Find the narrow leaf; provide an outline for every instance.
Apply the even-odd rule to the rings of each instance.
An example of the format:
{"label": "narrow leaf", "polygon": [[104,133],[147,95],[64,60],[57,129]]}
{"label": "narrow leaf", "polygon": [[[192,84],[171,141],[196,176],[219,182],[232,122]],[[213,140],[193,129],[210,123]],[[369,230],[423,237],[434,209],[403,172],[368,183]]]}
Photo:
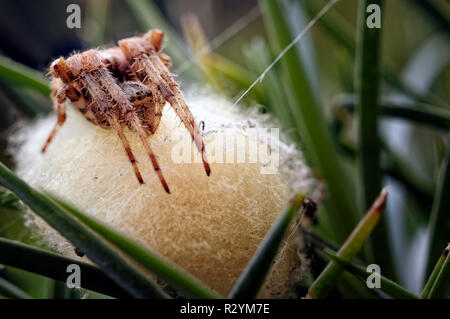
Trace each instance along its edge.
{"label": "narrow leaf", "polygon": [[[386,98],[382,98],[380,102],[380,109],[381,115],[388,117],[393,117],[416,122],[417,123],[431,126],[439,129],[448,130],[450,127],[450,112],[445,109],[424,103],[416,102],[400,102],[393,99]],[[355,96],[350,94],[338,96],[336,105],[347,109],[353,111],[355,107]]]}
{"label": "narrow leaf", "polygon": [[[381,275],[380,276],[380,290],[381,290],[389,295],[394,298],[403,299],[417,299],[418,297],[391,280]],[[342,266],[349,272],[357,277],[365,283],[367,278],[373,273],[367,272],[365,268],[348,261],[342,258],[337,255],[332,251],[328,249],[324,249],[325,253],[333,260]]]}
{"label": "narrow leaf", "polygon": [[[387,192],[384,188],[381,193],[367,213],[359,223],[338,252],[337,255],[348,262],[353,259],[363,246],[364,243],[371,233],[383,214],[387,198]],[[311,286],[308,293],[307,298],[324,298],[332,288],[343,271],[343,267],[334,261],[331,261]]]}
{"label": "narrow leaf", "polygon": [[130,298],[130,294],[125,291],[113,281],[98,267],[39,248],[16,241],[4,238],[0,238],[0,264],[11,266],[42,275],[53,279],[65,282],[69,273],[66,272],[68,264],[76,264],[80,267],[81,273],[81,287],[107,295],[119,298]]}
{"label": "narrow leaf", "polygon": [[9,298],[24,299],[32,299],[32,297],[28,295],[28,294],[18,287],[1,277],[0,278],[0,294],[4,296]]}
{"label": "narrow leaf", "polygon": [[296,215],[300,208],[304,198],[304,194],[298,194],[293,200],[291,204],[277,220],[267,234],[235,285],[227,298],[233,298],[240,299],[245,298],[250,299],[255,297],[263,283],[265,278],[276,255],[279,247],[282,242],[283,237],[287,230],[291,222]]}
{"label": "narrow leaf", "polygon": [[49,97],[51,91],[49,86],[49,82],[43,75],[36,71],[10,59],[0,55],[0,75],[7,83],[12,84],[20,85],[34,90],[40,93],[46,97]]}
{"label": "narrow leaf", "polygon": [[13,85],[8,85],[5,79],[0,79],[0,88],[1,90],[13,105],[16,108],[26,116],[32,118],[38,115],[45,114],[49,112],[50,108],[42,102],[36,100],[30,97],[29,92],[24,90]]}
{"label": "narrow leaf", "polygon": [[132,262],[124,257],[123,253],[103,238],[94,232],[78,219],[72,216],[59,206],[44,195],[29,186],[1,163],[0,164],[0,183],[14,193],[28,206],[51,226],[65,237],[73,244],[87,255],[90,259],[101,267],[107,275],[135,297],[146,298],[158,297],[162,299],[165,295],[152,281],[147,273],[145,273]]}
{"label": "narrow leaf", "polygon": [[[289,96],[289,106],[298,131],[301,135],[305,150],[305,155],[311,165],[322,173],[327,184],[330,212],[328,217],[332,222],[338,234],[338,240],[343,241],[356,224],[359,216],[353,198],[352,184],[340,161],[335,142],[330,132],[322,110],[314,94],[307,72],[296,47],[291,47],[280,61],[282,68],[282,74],[286,80],[286,91]],[[263,17],[272,47],[275,54],[279,54],[291,43],[293,38],[279,1],[265,0],[260,0],[263,10]]]}
{"label": "narrow leaf", "polygon": [[439,297],[442,286],[443,288],[446,282],[448,285],[449,277],[449,273],[450,269],[449,264],[450,256],[449,258],[450,244],[444,250],[437,263],[428,281],[427,282],[421,295],[421,298],[431,299]]}
{"label": "narrow leaf", "polygon": [[220,298],[220,296],[202,283],[202,282],[190,275],[185,271],[176,265],[166,260],[157,253],[132,240],[104,224],[96,219],[89,216],[81,212],[72,206],[51,195],[48,195],[54,200],[74,217],[80,220],[87,225],[93,230],[124,251],[136,261],[147,268],[153,273],[174,287],[179,289],[187,295],[198,298]]}
{"label": "narrow leaf", "polygon": [[[441,252],[439,248],[441,244],[449,241],[450,227],[450,223],[448,223],[448,218],[450,210],[450,150],[449,150],[443,163],[440,172],[439,180],[438,181],[431,214],[429,228],[429,236],[428,257],[427,274],[431,273],[433,265],[432,262],[437,259]],[[450,134],[446,137],[450,140]]]}
{"label": "narrow leaf", "polygon": [[[378,130],[379,99],[380,91],[379,70],[381,62],[381,37],[382,27],[370,28],[367,24],[368,17],[371,13],[366,9],[371,5],[376,5],[383,11],[384,0],[366,0],[360,1],[359,14],[359,21],[358,25],[360,34],[357,49],[357,69],[355,81],[358,100],[357,103],[359,130],[358,164],[361,180],[362,189],[361,196],[362,211],[367,211],[377,196],[382,184],[381,153],[381,145]],[[388,233],[384,220],[382,220],[379,226],[372,235],[373,241],[369,240],[373,253],[373,258],[382,265],[386,272],[393,274],[393,267],[389,251],[380,248],[388,247]]]}

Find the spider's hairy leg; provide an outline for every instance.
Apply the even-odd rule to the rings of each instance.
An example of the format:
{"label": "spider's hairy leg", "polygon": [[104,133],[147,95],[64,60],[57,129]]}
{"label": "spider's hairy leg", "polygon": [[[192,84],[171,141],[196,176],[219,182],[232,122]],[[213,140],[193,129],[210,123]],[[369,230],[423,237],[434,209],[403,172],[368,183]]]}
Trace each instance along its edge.
{"label": "spider's hairy leg", "polygon": [[134,61],[132,65],[132,69],[137,75],[141,77],[144,84],[150,87],[156,84],[165,99],[173,108],[190,134],[198,149],[201,154],[204,167],[207,175],[209,176],[211,171],[209,164],[206,158],[203,142],[200,134],[196,134],[193,127],[179,102],[167,82],[161,77],[160,73],[150,59],[141,44],[142,40],[141,38],[131,38],[119,41],[119,44],[124,54],[130,61]]}
{"label": "spider's hairy leg", "polygon": [[155,54],[150,53],[149,56],[150,60],[158,71],[163,80],[167,83],[173,92],[178,105],[182,105],[181,106],[189,121],[194,131],[194,141],[196,144],[197,148],[201,154],[203,162],[205,166],[205,170],[208,176],[209,176],[211,172],[206,156],[205,147],[204,142],[196,124],[193,116],[185,102],[184,98],[177,82],[173,78],[170,72],[167,68]]}
{"label": "spider's hairy leg", "polygon": [[98,70],[100,66],[91,63],[90,55],[92,55],[92,50],[82,54],[81,59],[85,68],[83,71],[78,74],[79,80],[88,92],[92,100],[91,105],[97,105],[97,112],[102,112],[110,126],[116,131],[121,141],[134,170],[137,179],[140,184],[144,184],[142,176],[137,165],[135,157],[124,134],[123,129],[120,124],[117,113],[118,110],[113,108],[111,104],[111,97],[110,92],[106,91]]}
{"label": "spider's hairy leg", "polygon": [[56,134],[65,122],[66,118],[65,106],[64,102],[66,98],[66,86],[61,86],[57,91],[52,94],[53,104],[53,105],[58,117],[57,122],[50,134],[41,150],[43,154],[47,149],[50,143]]}
{"label": "spider's hairy leg", "polygon": [[[93,84],[95,86],[99,86],[99,80],[110,95],[110,107],[115,109],[115,111],[120,113],[125,120],[131,124],[133,128],[138,134],[150,158],[154,169],[157,174],[164,189],[168,193],[170,193],[169,187],[163,176],[159,165],[146,138],[145,132],[127,97],[121,87],[116,82],[107,69],[103,65],[96,51],[91,50],[83,54],[82,57],[83,64],[92,68],[95,75],[97,75],[97,83]],[[131,162],[135,164],[130,157],[131,152],[120,125],[119,126],[120,130],[117,129],[117,124],[112,122],[112,124],[118,132],[120,137],[124,143],[126,150],[129,155]]]}
{"label": "spider's hairy leg", "polygon": [[147,139],[147,136],[134,112],[130,112],[128,116],[128,120],[133,128],[136,132],[140,138],[143,145],[151,161],[155,171],[165,191],[170,195],[170,190],[166,181],[161,171],[160,167]]}
{"label": "spider's hairy leg", "polygon": [[113,129],[116,131],[121,141],[129,159],[132,165],[136,176],[140,184],[144,184],[144,182],[136,162],[136,160],[127,140],[124,134],[123,129],[120,125],[116,116],[110,116],[112,117],[108,117],[108,121]]}

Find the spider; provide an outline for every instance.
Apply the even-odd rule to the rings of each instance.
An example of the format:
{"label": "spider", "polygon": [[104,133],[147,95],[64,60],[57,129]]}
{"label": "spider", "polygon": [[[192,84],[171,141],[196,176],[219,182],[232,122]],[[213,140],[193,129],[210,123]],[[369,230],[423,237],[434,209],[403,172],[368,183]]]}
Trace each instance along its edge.
{"label": "spider", "polygon": [[133,37],[119,41],[119,47],[115,47],[104,50],[90,50],[73,55],[66,59],[58,58],[50,65],[50,72],[52,76],[52,93],[53,107],[58,116],[58,120],[42,149],[44,153],[52,139],[64,123],[66,118],[64,100],[69,99],[74,107],[89,121],[105,129],[112,129],[116,131],[121,141],[131,163],[139,183],[144,183],[135,158],[123,131],[125,125],[138,134],[151,161],[155,171],[165,191],[170,194],[168,185],[164,178],[157,160],[147,139],[148,135],[156,133],[162,114],[162,110],[166,102],[170,104],[190,134],[197,148],[201,154],[205,172],[209,176],[211,172],[206,156],[204,142],[193,117],[185,102],[179,86],[168,69],[171,59],[160,51],[163,38],[163,32],[158,30],[151,30],[141,37]]}

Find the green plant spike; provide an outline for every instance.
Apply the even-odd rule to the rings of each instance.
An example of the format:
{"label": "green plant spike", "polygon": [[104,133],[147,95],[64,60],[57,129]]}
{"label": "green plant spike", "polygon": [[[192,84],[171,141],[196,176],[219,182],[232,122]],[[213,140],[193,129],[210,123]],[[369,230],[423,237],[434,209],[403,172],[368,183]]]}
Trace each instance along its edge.
{"label": "green plant spike", "polygon": [[11,283],[5,279],[1,277],[0,278],[0,295],[2,295],[8,298],[21,299],[31,299],[33,298],[24,291],[15,285]]}
{"label": "green plant spike", "polygon": [[[408,291],[393,281],[381,275],[380,276],[380,290],[381,290],[389,295],[394,298],[403,299],[417,299],[418,297],[412,293]],[[324,249],[325,253],[333,260],[343,266],[345,270],[354,275],[364,282],[366,282],[367,278],[373,273],[367,272],[365,268],[348,261],[342,258],[335,254],[332,250],[328,249]]]}
{"label": "green plant spike", "polygon": [[427,297],[427,299],[433,299],[440,298],[442,294],[442,290],[446,287],[448,287],[449,282],[450,278],[450,258],[448,254],[448,248],[447,251],[447,255],[445,259],[444,263]]}
{"label": "green plant spike", "polygon": [[0,76],[3,80],[9,84],[13,84],[29,88],[35,91],[40,93],[44,96],[48,98],[50,96],[51,90],[49,86],[49,82],[43,75],[36,71],[12,60],[6,57],[0,55]]}
{"label": "green plant spike", "polygon": [[135,297],[142,298],[163,298],[167,296],[152,280],[147,272],[145,272],[121,251],[116,247],[88,227],[78,219],[74,217],[53,201],[41,193],[32,188],[14,174],[0,162],[0,183],[15,194],[29,207],[52,227],[71,242],[75,246],[86,254],[91,260],[102,268],[106,274],[123,288]]}
{"label": "green plant spike", "polygon": [[[448,218],[450,210],[450,150],[448,150],[444,161],[440,170],[440,174],[433,203],[429,226],[429,235],[428,262],[426,275],[431,274],[433,266],[432,262],[437,259],[440,254],[440,247],[441,243],[449,241],[450,227],[450,223],[448,223]],[[447,140],[450,140],[450,132],[447,136]]]}
{"label": "green plant spike", "polygon": [[[357,70],[355,80],[357,96],[357,105],[359,129],[358,164],[361,181],[361,204],[362,211],[367,211],[377,196],[382,184],[381,151],[381,144],[378,129],[379,101],[380,89],[379,72],[381,61],[381,37],[382,33],[381,20],[379,27],[370,28],[367,22],[371,13],[366,10],[371,5],[377,5],[382,12],[384,0],[365,0],[359,2],[359,20],[358,24],[360,34],[357,46]],[[373,258],[382,265],[385,271],[392,275],[394,267],[391,260],[389,251],[382,249],[388,247],[388,232],[383,218],[379,225],[372,235],[373,240],[369,239],[370,246],[367,246]]]}
{"label": "green plant spike", "polygon": [[[352,189],[354,186],[339,160],[337,149],[321,108],[314,95],[310,80],[302,63],[296,47],[292,47],[283,57],[280,61],[286,85],[286,94],[288,94],[289,106],[297,128],[300,133],[305,150],[305,155],[310,165],[319,170],[326,180],[329,200],[328,199],[329,214],[327,218],[331,219],[338,236],[337,241],[342,242],[357,223],[359,216],[354,202]],[[263,10],[263,17],[269,37],[271,46],[276,54],[286,48],[292,41],[291,33],[279,1],[265,0],[259,0]]]}
{"label": "green plant spike", "polygon": [[28,117],[33,118],[39,115],[43,114],[47,114],[51,109],[48,105],[44,105],[44,103],[31,98],[28,92],[24,90],[13,85],[13,86],[7,84],[4,79],[0,79],[0,89],[14,106],[17,109],[23,114]]}
{"label": "green plant spike", "polygon": [[[339,250],[337,255],[348,262],[353,259],[363,246],[364,243],[371,233],[383,214],[387,198],[387,192],[384,188],[381,193],[367,213],[359,223]],[[332,288],[342,273],[343,267],[335,261],[331,261],[311,286],[308,293],[307,298],[324,298]]]}
{"label": "green plant spike", "polygon": [[262,285],[267,274],[281,244],[284,236],[289,226],[299,210],[303,202],[304,194],[298,194],[294,198],[289,206],[277,220],[267,234],[257,250],[230,293],[228,298],[237,299],[251,299],[255,298],[259,290]]}
{"label": "green plant spike", "polygon": [[441,270],[444,263],[448,255],[449,251],[449,246],[447,246],[439,257],[439,258],[434,267],[432,272],[429,277],[424,287],[420,296],[421,299],[425,299],[427,298],[434,283],[435,282],[438,275]]}
{"label": "green plant spike", "polygon": [[185,271],[176,265],[166,260],[157,253],[132,240],[94,218],[90,217],[67,203],[56,197],[48,195],[68,212],[71,216],[80,220],[93,230],[105,238],[110,242],[115,245],[140,264],[169,284],[178,289],[187,295],[196,298],[221,298],[221,296],[209,288],[196,278],[190,275]]}
{"label": "green plant spike", "polygon": [[[445,109],[436,106],[418,102],[399,102],[393,99],[387,98],[381,98],[380,105],[380,111],[382,116],[388,117],[392,117],[406,120],[413,121],[419,124],[426,125],[439,129],[444,130],[450,129],[450,112]],[[337,101],[336,106],[340,108],[344,108],[350,111],[355,110],[356,99],[354,95],[350,94],[345,94],[340,96],[335,100]]]}
{"label": "green plant spike", "polygon": [[124,290],[108,277],[101,269],[96,266],[57,254],[47,250],[29,245],[13,240],[0,237],[0,264],[14,267],[51,278],[60,281],[65,282],[68,275],[66,271],[68,265],[72,264],[76,264],[80,267],[80,271],[82,275],[81,287],[87,289],[118,298],[131,298],[130,294]]}

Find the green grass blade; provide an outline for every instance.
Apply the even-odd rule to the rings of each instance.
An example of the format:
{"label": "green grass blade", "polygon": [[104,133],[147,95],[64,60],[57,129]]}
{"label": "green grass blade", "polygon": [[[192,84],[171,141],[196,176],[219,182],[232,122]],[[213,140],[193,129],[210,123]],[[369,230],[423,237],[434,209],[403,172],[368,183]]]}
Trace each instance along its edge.
{"label": "green grass blade", "polygon": [[13,84],[23,86],[34,90],[40,93],[46,97],[50,97],[51,90],[49,86],[49,81],[40,73],[8,58],[0,55],[0,76],[5,82],[9,84]]}
{"label": "green grass blade", "polygon": [[[381,275],[380,276],[380,290],[381,290],[389,295],[394,298],[403,299],[417,299],[418,297],[405,289],[393,281]],[[328,249],[325,249],[325,253],[334,261],[341,265],[346,270],[357,277],[364,282],[366,282],[367,278],[373,273],[367,272],[365,268],[355,264],[342,258],[337,255],[332,251]]]}
{"label": "green grass blade", "polygon": [[174,264],[166,260],[157,253],[150,250],[112,229],[101,222],[81,212],[72,206],[53,196],[49,195],[74,217],[80,220],[109,241],[124,251],[135,260],[156,275],[174,287],[179,289],[187,295],[197,298],[220,298],[220,295],[214,292],[200,281],[189,274]]}
{"label": "green grass blade", "polygon": [[[438,129],[447,130],[450,128],[450,111],[436,106],[418,102],[401,102],[388,98],[382,98],[380,102],[380,111],[382,116],[402,119],[415,122],[419,124],[427,125]],[[335,103],[337,107],[346,109],[352,112],[355,108],[356,98],[353,94],[345,94],[337,97]]]}
{"label": "green grass blade", "polygon": [[[366,11],[369,5],[375,5],[379,6],[382,12],[384,0],[365,0],[360,2],[359,13],[359,30],[360,34],[357,49],[357,69],[355,81],[358,100],[357,110],[359,117],[359,131],[358,164],[362,187],[361,196],[362,211],[368,210],[378,195],[382,182],[382,172],[380,160],[381,156],[381,145],[378,131],[379,99],[380,91],[379,70],[381,62],[381,33],[382,28],[368,28],[366,20],[371,13]],[[384,220],[383,218],[379,225],[372,235],[373,241],[370,240],[373,256],[378,263],[384,267],[382,268],[392,276],[394,268],[391,261],[390,254],[380,247],[389,247],[388,242],[388,234]]]}
{"label": "green grass blade", "polygon": [[166,295],[153,283],[149,276],[128,259],[124,257],[124,254],[99,235],[94,232],[78,219],[72,216],[62,208],[44,195],[29,186],[1,163],[0,164],[0,183],[14,193],[28,206],[51,226],[60,233],[104,270],[106,274],[131,294],[136,297],[147,298],[158,297],[160,298]]}
{"label": "green grass blade", "polygon": [[[352,28],[347,21],[340,16],[336,12],[332,12],[322,18],[319,22],[320,25],[341,44],[345,47],[350,54],[354,55],[356,46]],[[320,9],[320,5],[319,1],[314,1],[302,0],[301,3],[310,16],[314,16],[318,13]]]}
{"label": "green grass blade", "polygon": [[448,287],[450,276],[450,259],[449,254],[450,244],[449,244],[444,252],[445,256],[445,260],[432,286],[428,295],[427,294],[427,299],[432,299],[439,298],[441,293],[441,291],[445,286],[446,283]]}
{"label": "green grass blade", "polygon": [[406,186],[416,195],[426,203],[430,203],[431,204],[435,188],[435,186],[432,179],[425,177],[417,172],[415,169],[403,155],[401,155],[385,143],[383,143],[383,150],[387,160],[384,168],[386,173],[402,182]]}
{"label": "green grass blade", "polygon": [[283,238],[291,222],[294,218],[299,210],[303,202],[304,194],[298,194],[289,206],[277,220],[267,234],[230,293],[228,298],[239,299],[253,299],[257,294],[264,281],[265,278],[276,255]]}
{"label": "green grass blade", "polygon": [[[319,104],[316,100],[305,68],[301,60],[296,47],[292,47],[280,61],[283,73],[286,77],[290,104],[292,114],[305,147],[305,155],[311,165],[319,170],[326,180],[330,207],[330,214],[326,217],[331,219],[338,234],[337,240],[342,242],[357,223],[358,215],[353,197],[352,185],[339,160],[337,148]],[[289,45],[292,40],[291,32],[281,9],[279,1],[259,0],[263,8],[263,17],[273,50],[278,53]]]}
{"label": "green grass blade", "polygon": [[29,93],[22,89],[6,84],[5,79],[0,79],[0,89],[5,95],[12,104],[16,108],[22,113],[26,116],[31,118],[35,117],[39,115],[48,113],[51,109],[47,106],[42,103],[36,101],[29,96]]}
{"label": "green grass blade", "polygon": [[450,248],[449,244],[444,250],[440,256],[437,262],[434,267],[432,272],[427,281],[420,296],[421,299],[426,299],[430,293],[431,290],[440,272],[449,253]]}
{"label": "green grass blade", "polygon": [[[350,235],[342,247],[338,251],[337,255],[348,262],[353,259],[363,246],[364,243],[371,233],[383,214],[387,198],[387,194],[386,190],[383,190],[370,209]],[[311,286],[309,290],[308,297],[313,298],[324,298],[335,284],[342,273],[343,267],[339,264],[333,261],[331,261]]]}
{"label": "green grass blade", "polygon": [[[359,168],[362,181],[362,208],[364,211],[368,209],[378,194],[381,184],[382,175],[380,162],[381,150],[381,145],[378,130],[379,103],[380,85],[378,77],[381,59],[380,55],[381,51],[381,32],[382,28],[369,28],[366,21],[371,12],[366,12],[369,5],[378,5],[382,11],[384,0],[365,0],[360,2],[358,27],[359,26],[360,34],[357,49],[357,70],[355,80],[357,96],[357,109],[359,117],[359,145],[358,150],[359,164]],[[387,247],[386,242],[386,232],[380,233],[379,230],[385,230],[385,227],[380,227],[374,232],[379,234],[378,239],[382,240],[383,247]],[[378,250],[385,256],[385,251]],[[375,256],[383,258],[382,256]]]}
{"label": "green grass blade", "polygon": [[1,277],[0,278],[0,295],[2,295],[9,298],[24,299],[32,299],[32,297],[28,295],[28,294],[18,287]]}
{"label": "green grass blade", "polygon": [[77,264],[81,270],[81,287],[104,294],[119,298],[129,298],[132,296],[124,290],[113,281],[98,267],[39,248],[16,241],[4,238],[0,238],[0,264],[2,264],[18,268],[64,282],[66,281],[68,275],[66,271],[68,265],[73,264]]}
{"label": "green grass blade", "polygon": [[[450,224],[448,220],[450,209],[450,151],[448,151],[445,159],[442,165],[434,199],[430,220],[429,229],[430,239],[429,237],[428,254],[428,263],[426,273],[427,275],[431,273],[433,266],[433,261],[437,259],[441,252],[439,247],[443,243],[448,242],[450,231]],[[447,138],[450,140],[450,133]]]}

